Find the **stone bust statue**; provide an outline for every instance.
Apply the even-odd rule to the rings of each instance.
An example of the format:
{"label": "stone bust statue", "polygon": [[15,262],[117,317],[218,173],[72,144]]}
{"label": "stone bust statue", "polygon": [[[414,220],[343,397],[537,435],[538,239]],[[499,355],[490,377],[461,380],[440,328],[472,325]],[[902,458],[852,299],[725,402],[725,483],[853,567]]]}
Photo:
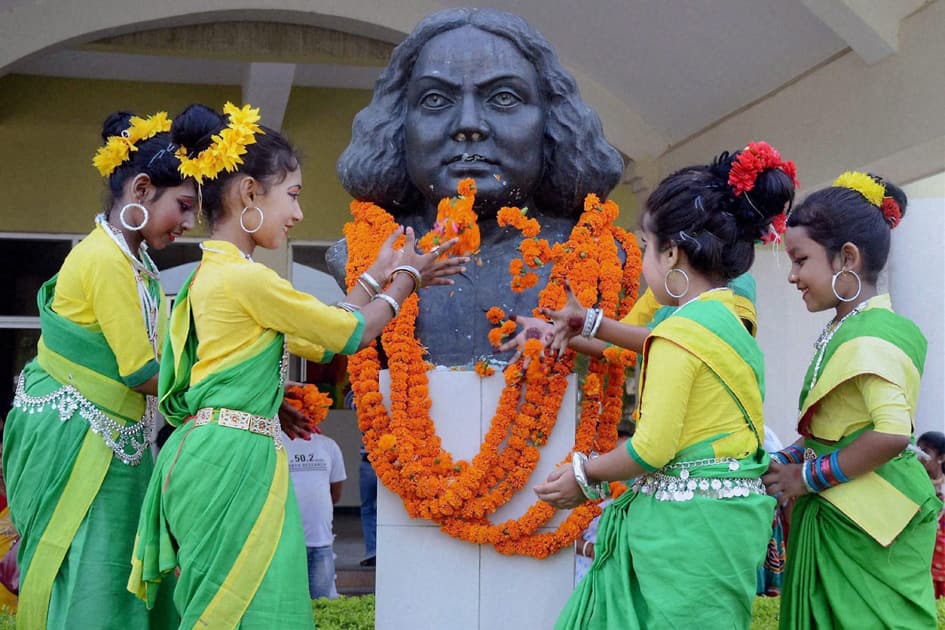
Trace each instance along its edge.
{"label": "stone bust statue", "polygon": [[[434,364],[467,365],[493,352],[486,335],[491,327],[484,314],[491,306],[499,306],[509,313],[530,314],[549,271],[539,269],[539,285],[520,294],[509,289],[509,262],[517,256],[521,234],[510,228],[499,228],[494,219],[501,206],[525,206],[542,227],[541,237],[553,243],[567,238],[589,192],[605,198],[620,179],[624,165],[618,152],[605,140],[599,118],[581,99],[574,79],[560,64],[549,42],[520,17],[493,9],[450,9],[428,16],[394,51],[389,65],[378,79],[371,103],[355,117],[351,142],[339,160],[337,169],[343,187],[356,199],[375,202],[421,236],[433,228],[438,200],[455,195],[460,179],[474,178],[477,189],[475,208],[481,233],[481,251],[454,286],[422,289],[417,331]],[[327,257],[332,274],[343,282],[347,248],[343,240],[332,247]]]}

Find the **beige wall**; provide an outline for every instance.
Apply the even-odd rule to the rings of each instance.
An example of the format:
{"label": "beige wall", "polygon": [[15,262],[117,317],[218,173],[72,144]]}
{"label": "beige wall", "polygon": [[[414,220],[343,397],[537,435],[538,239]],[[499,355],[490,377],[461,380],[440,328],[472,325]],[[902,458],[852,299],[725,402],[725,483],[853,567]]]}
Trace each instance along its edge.
{"label": "beige wall", "polygon": [[222,104],[227,99],[239,100],[239,88],[60,79],[8,75],[0,78],[0,172],[6,193],[6,200],[0,211],[0,230],[65,233],[84,233],[89,231],[94,215],[101,210],[105,188],[103,180],[90,163],[100,141],[101,124],[109,113],[121,109],[142,113],[150,113],[164,109],[172,113],[195,101]]}
{"label": "beige wall", "polygon": [[[109,113],[122,109],[144,114],[165,109],[172,115],[195,101],[219,108],[227,100],[240,102],[240,87],[229,87],[66,79],[9,75],[0,78],[0,174],[7,187],[7,202],[0,210],[0,231],[83,233],[89,230],[94,215],[101,209],[105,186],[90,162],[100,142],[100,126]],[[306,218],[293,230],[292,239],[313,240],[334,240],[341,237],[344,223],[348,220],[349,197],[336,178],[335,163],[350,139],[352,118],[371,100],[369,91],[294,87],[281,128],[303,153],[303,185],[302,206]],[[612,195],[622,209],[621,225],[634,227],[637,202],[628,186],[620,185]]]}
{"label": "beige wall", "polygon": [[[218,108],[227,100],[240,101],[240,88],[65,79],[10,75],[0,78],[0,170],[8,193],[7,202],[0,211],[0,231],[85,233],[90,227],[93,215],[100,210],[105,187],[90,161],[100,142],[99,132],[103,121],[110,112],[123,108],[141,114],[163,109],[173,114],[193,102],[202,102]],[[348,214],[348,197],[336,179],[334,164],[349,139],[352,116],[371,98],[368,91],[295,88],[292,93],[283,127],[288,136],[301,148],[305,158],[303,169],[305,219],[293,233],[293,239],[337,239]]]}

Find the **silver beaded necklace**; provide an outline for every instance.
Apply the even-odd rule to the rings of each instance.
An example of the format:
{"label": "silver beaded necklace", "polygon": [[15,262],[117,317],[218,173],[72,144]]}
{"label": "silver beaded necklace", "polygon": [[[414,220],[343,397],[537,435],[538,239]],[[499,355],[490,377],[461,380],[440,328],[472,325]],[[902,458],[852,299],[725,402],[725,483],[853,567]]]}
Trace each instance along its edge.
{"label": "silver beaded necklace", "polygon": [[832,338],[847,319],[861,312],[869,301],[868,299],[859,303],[848,313],[839,320],[829,322],[819,336],[814,345],[815,351],[815,362],[810,385],[809,390],[814,388],[818,378],[825,353],[826,348]]}

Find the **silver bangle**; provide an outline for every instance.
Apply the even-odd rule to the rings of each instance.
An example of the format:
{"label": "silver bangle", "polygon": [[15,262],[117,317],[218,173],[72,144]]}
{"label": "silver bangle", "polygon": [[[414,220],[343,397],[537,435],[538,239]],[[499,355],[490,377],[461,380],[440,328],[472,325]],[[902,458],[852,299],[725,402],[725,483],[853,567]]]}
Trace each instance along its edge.
{"label": "silver bangle", "polygon": [[366,271],[365,271],[360,275],[360,279],[364,280],[373,290],[375,295],[381,292],[382,288],[381,284],[372,276]]}
{"label": "silver bangle", "polygon": [[422,283],[421,274],[415,267],[408,265],[402,265],[395,267],[391,272],[390,277],[392,281],[396,273],[406,273],[410,275],[414,283],[414,292],[418,291]]}
{"label": "silver bangle", "polygon": [[581,334],[585,338],[591,338],[595,323],[601,313],[600,309],[594,308],[593,307],[586,310],[584,323]]}
{"label": "silver bangle", "polygon": [[600,309],[595,309],[597,313],[596,317],[593,324],[589,337],[592,338],[596,337],[596,335],[604,318],[603,311]]}
{"label": "silver bangle", "polygon": [[587,545],[589,544],[593,544],[593,541],[587,540],[583,543],[581,555],[585,557],[590,557],[587,553]]}
{"label": "silver bangle", "polygon": [[572,456],[572,467],[575,479],[585,497],[589,500],[595,501],[601,498],[597,488],[589,484],[586,474],[585,467],[588,458],[584,453],[576,452]]}
{"label": "silver bangle", "polygon": [[344,301],[340,301],[335,304],[336,308],[337,307],[348,312],[352,313],[360,310],[360,306]]}
{"label": "silver bangle", "polygon": [[376,296],[377,291],[372,290],[364,279],[358,277],[357,283],[365,292],[371,299],[375,294]]}
{"label": "silver bangle", "polygon": [[372,302],[379,299],[385,301],[391,308],[393,312],[393,316],[395,317],[399,314],[400,306],[396,299],[389,295],[385,293],[379,293],[374,296],[371,299]]}

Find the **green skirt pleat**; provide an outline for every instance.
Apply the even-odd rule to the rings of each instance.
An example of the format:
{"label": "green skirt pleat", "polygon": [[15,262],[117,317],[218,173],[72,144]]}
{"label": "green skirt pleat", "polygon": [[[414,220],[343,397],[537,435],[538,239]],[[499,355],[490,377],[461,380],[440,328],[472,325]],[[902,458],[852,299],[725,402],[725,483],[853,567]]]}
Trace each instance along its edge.
{"label": "green skirt pleat", "polygon": [[[215,619],[201,617],[226,580],[269,493],[277,460],[272,438],[214,424],[197,427],[187,422],[173,433],[160,453],[141,515],[138,556],[143,558],[143,579],[152,583],[179,565],[180,574],[173,598],[182,617],[181,628],[204,627],[205,620],[215,626]],[[304,534],[294,492],[289,481],[282,530],[266,533],[279,540],[270,564],[246,567],[262,573],[262,580],[236,627],[247,629],[308,629],[314,627],[311,600],[309,596]]]}
{"label": "green skirt pleat", "polygon": [[771,533],[774,499],[761,495],[727,499],[716,499],[697,496],[688,501],[658,501],[651,495],[628,492],[604,510],[599,527],[595,561],[567,603],[556,624],[556,629],[672,629],[677,628],[748,629],[751,621],[751,609],[757,585],[757,571],[763,561]]}
{"label": "green skirt pleat", "polygon": [[937,525],[935,510],[925,505],[889,547],[883,547],[828,502],[816,496],[807,495],[798,499],[793,510],[788,545],[788,561],[782,593],[780,628],[794,630],[813,628],[824,629],[860,629],[874,628],[916,630],[936,628],[936,610],[930,570]]}
{"label": "green skirt pleat", "polygon": [[[125,588],[130,570],[130,561],[139,512],[153,467],[150,453],[146,453],[139,466],[128,466],[113,458],[102,483],[63,560],[52,587],[47,616],[47,628],[105,629],[126,630],[133,628],[176,628],[178,619],[168,596],[172,586],[161,589],[160,604],[151,612]],[[19,556],[22,585],[29,575],[30,563],[72,472],[72,468],[90,426],[78,413],[62,422],[57,411],[47,407],[44,412],[31,413],[14,408],[8,416],[4,430],[4,471],[12,520],[22,537]],[[42,397],[62,386],[33,362],[25,371],[27,394]]]}

